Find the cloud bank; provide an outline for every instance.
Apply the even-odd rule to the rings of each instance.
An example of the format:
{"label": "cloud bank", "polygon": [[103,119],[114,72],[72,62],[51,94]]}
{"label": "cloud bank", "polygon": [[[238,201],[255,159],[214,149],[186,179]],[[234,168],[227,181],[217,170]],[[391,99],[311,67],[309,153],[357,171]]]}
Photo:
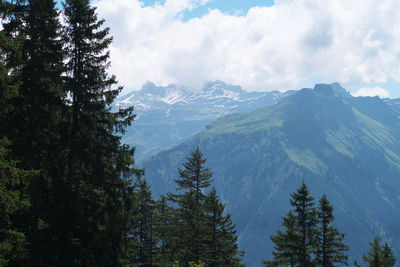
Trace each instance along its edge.
{"label": "cloud bank", "polygon": [[389,95],[388,91],[381,87],[377,86],[376,87],[368,88],[361,88],[354,93],[352,95],[356,97],[361,96],[363,97],[368,96],[377,96],[381,98],[389,98],[390,95]]}
{"label": "cloud bank", "polygon": [[111,48],[112,71],[126,88],[139,89],[147,80],[162,85],[173,83],[198,88],[206,81],[220,79],[228,83],[237,84],[249,90],[296,89],[307,81],[331,82],[337,81],[346,86],[374,87],[376,84],[391,81],[400,82],[400,74],[400,0],[276,0],[273,7],[252,7],[245,16],[225,14],[215,9],[198,18],[184,19],[184,13],[206,3],[209,0],[166,0],[164,4],[145,6],[138,0],[99,0],[94,3],[98,8],[99,18],[105,18],[114,38]]}

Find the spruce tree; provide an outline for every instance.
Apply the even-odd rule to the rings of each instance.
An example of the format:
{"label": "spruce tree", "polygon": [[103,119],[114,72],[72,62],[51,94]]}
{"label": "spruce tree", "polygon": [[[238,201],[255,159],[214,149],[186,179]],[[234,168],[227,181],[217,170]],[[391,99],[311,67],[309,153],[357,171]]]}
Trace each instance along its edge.
{"label": "spruce tree", "polygon": [[21,214],[26,214],[30,205],[29,197],[24,189],[28,183],[28,179],[32,179],[34,172],[30,171],[24,171],[16,167],[17,162],[7,159],[9,156],[9,149],[8,151],[9,142],[5,139],[1,139],[0,142],[0,224],[0,266],[20,264],[27,261],[27,251],[29,243],[19,221],[21,217]]}
{"label": "spruce tree", "polygon": [[174,206],[173,198],[166,196],[162,195],[158,201],[156,201],[154,217],[155,239],[158,240],[158,252],[155,259],[156,263],[160,266],[168,266],[176,260],[180,246],[180,237],[181,233],[177,229],[180,224],[180,219],[177,214],[177,210]]}
{"label": "spruce tree", "polygon": [[290,203],[293,208],[283,220],[283,226],[287,229],[284,231],[278,231],[277,236],[271,236],[271,239],[274,243],[275,252],[273,252],[274,258],[272,261],[264,261],[264,266],[277,266],[281,265],[294,264],[301,267],[305,267],[312,266],[314,263],[313,255],[316,251],[317,244],[316,239],[317,212],[314,206],[314,198],[310,195],[306,184],[303,182],[300,188],[291,195]]}
{"label": "spruce tree", "polygon": [[[0,32],[0,123],[2,126],[0,132],[0,266],[4,266],[21,265],[28,260],[28,255],[29,241],[26,234],[26,229],[23,225],[23,219],[28,213],[30,205],[29,197],[27,193],[27,187],[29,180],[33,178],[34,172],[21,170],[17,166],[17,162],[11,159],[10,143],[9,139],[11,134],[8,131],[9,120],[16,107],[12,105],[10,100],[18,95],[20,83],[18,79],[19,75],[18,70],[12,67],[12,61],[21,59],[20,49],[23,42],[23,35],[16,34],[12,34],[3,28]],[[7,21],[15,6],[14,4],[8,2],[0,1],[0,17],[2,21]],[[3,23],[5,27],[10,26],[6,23]]]}
{"label": "spruce tree", "polygon": [[319,200],[318,215],[318,220],[319,222],[317,232],[317,237],[318,247],[316,255],[316,262],[318,266],[328,267],[335,266],[336,263],[340,263],[347,264],[348,256],[344,253],[350,249],[343,243],[344,235],[335,228],[331,224],[334,218],[333,213],[333,208],[325,194],[323,197]]}
{"label": "spruce tree", "polygon": [[284,232],[279,230],[278,231],[276,236],[272,235],[271,240],[274,244],[274,249],[273,253],[274,259],[270,261],[263,261],[264,266],[295,266],[300,261],[299,256],[298,246],[297,245],[300,238],[298,231],[296,231],[296,218],[291,210],[283,219],[282,224],[286,230]]}
{"label": "spruce tree", "polygon": [[[367,267],[393,267],[395,264],[396,260],[394,256],[391,248],[387,243],[382,247],[380,243],[380,238],[376,237],[373,242],[369,242],[371,247],[367,253],[367,255],[363,254],[362,258],[365,263]],[[360,266],[356,261],[354,262],[356,266]]]}
{"label": "spruce tree", "polygon": [[155,227],[154,222],[154,215],[155,203],[152,198],[150,188],[145,180],[138,178],[136,183],[137,191],[137,202],[138,208],[134,215],[134,221],[131,223],[135,226],[130,231],[128,236],[131,241],[131,245],[128,249],[130,250],[129,264],[143,266],[153,266],[156,253],[156,237],[154,229]]}
{"label": "spruce tree", "polygon": [[70,209],[72,216],[75,239],[80,240],[74,248],[75,265],[86,266],[121,266],[127,256],[126,244],[126,234],[133,225],[130,225],[132,212],[135,206],[132,202],[134,197],[132,183],[132,175],[138,175],[140,171],[131,167],[134,163],[133,157],[134,149],[126,145],[121,145],[121,135],[134,119],[133,108],[123,109],[113,112],[110,106],[123,87],[116,87],[116,77],[108,74],[107,70],[110,65],[108,48],[112,40],[109,36],[109,28],[104,27],[104,20],[98,20],[95,10],[90,4],[88,0],[67,0],[64,5],[65,15],[64,39],[66,43],[67,63],[66,89],[71,97],[68,113],[70,125],[68,129],[67,176],[68,185],[71,189],[72,206]]}
{"label": "spruce tree", "polygon": [[208,168],[204,168],[204,164],[207,160],[202,158],[202,154],[198,145],[197,145],[195,149],[191,154],[191,157],[187,158],[187,162],[183,164],[184,169],[178,169],[180,178],[175,180],[178,186],[177,190],[186,190],[190,192],[188,193],[194,194],[196,203],[199,206],[204,197],[204,193],[201,191],[205,188],[208,188],[210,185],[212,180],[211,178],[212,174]]}
{"label": "spruce tree", "polygon": [[205,203],[206,217],[207,237],[207,241],[202,261],[208,266],[212,267],[225,266],[242,266],[240,257],[244,254],[239,250],[235,227],[231,219],[231,214],[225,214],[225,205],[220,202],[214,187],[207,196]]}
{"label": "spruce tree", "polygon": [[199,262],[204,258],[206,242],[205,237],[204,207],[205,197],[203,190],[210,186],[212,173],[208,169],[204,167],[205,160],[198,146],[194,150],[183,165],[184,169],[178,169],[179,173],[179,178],[174,180],[178,185],[177,190],[182,193],[174,194],[170,194],[171,198],[177,204],[176,213],[179,219],[177,227],[177,234],[180,238],[179,249],[177,257],[180,262],[186,265],[190,262]]}
{"label": "spruce tree", "polygon": [[12,77],[18,85],[18,93],[8,101],[13,111],[4,122],[6,133],[11,141],[10,147],[14,159],[18,160],[18,167],[25,169],[34,169],[39,171],[37,177],[29,181],[29,186],[26,192],[29,196],[31,201],[30,209],[24,220],[26,237],[30,240],[30,265],[49,265],[56,264],[61,253],[57,253],[62,243],[59,238],[61,234],[60,220],[63,208],[58,200],[64,189],[63,185],[64,169],[63,159],[62,124],[64,120],[63,113],[65,109],[65,93],[61,76],[64,70],[63,63],[63,53],[60,35],[60,26],[55,4],[52,0],[23,0],[19,1],[1,1],[6,8],[3,32],[16,46],[8,51],[7,67],[10,67]]}
{"label": "spruce tree", "polygon": [[203,157],[198,145],[183,165],[184,169],[178,169],[180,177],[175,180],[178,186],[175,194],[169,192],[168,197],[162,197],[157,206],[157,238],[159,238],[160,248],[159,264],[166,264],[169,266],[178,262],[184,266],[201,265],[210,266],[244,266],[240,263],[242,254],[238,247],[235,227],[229,214],[225,214],[225,205],[221,203],[217,196],[216,190],[213,189],[207,194],[205,190],[211,185],[211,173],[209,169],[203,166],[206,161]]}
{"label": "spruce tree", "polygon": [[293,241],[297,242],[298,251],[298,255],[299,265],[302,267],[306,267],[312,265],[312,260],[311,256],[314,251],[316,246],[315,234],[316,222],[317,224],[316,211],[314,205],[314,198],[310,195],[307,187],[305,183],[303,182],[301,187],[295,193],[291,194],[291,198],[290,203],[294,208],[294,212],[296,219],[296,230],[298,234],[299,239]]}
{"label": "spruce tree", "polygon": [[390,246],[386,243],[385,244],[382,249],[383,261],[384,261],[383,264],[384,267],[394,267],[396,262],[396,258],[394,257],[393,252]]}

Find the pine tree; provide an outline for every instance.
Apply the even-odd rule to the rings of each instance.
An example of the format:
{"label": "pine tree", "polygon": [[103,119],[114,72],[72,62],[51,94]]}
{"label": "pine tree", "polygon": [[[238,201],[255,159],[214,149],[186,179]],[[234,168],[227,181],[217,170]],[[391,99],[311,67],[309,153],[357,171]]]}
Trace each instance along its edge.
{"label": "pine tree", "polygon": [[[376,237],[372,243],[370,242],[371,247],[366,256],[365,254],[362,256],[363,260],[368,267],[393,267],[395,264],[396,260],[394,256],[391,248],[387,243],[382,247],[380,243],[380,238]],[[356,266],[361,266],[356,262],[354,262]]]}
{"label": "pine tree", "polygon": [[390,246],[386,243],[385,244],[382,249],[383,259],[383,266],[386,267],[394,267],[396,262],[396,258],[394,257],[393,252]]}
{"label": "pine tree", "polygon": [[286,229],[285,232],[279,231],[276,236],[271,236],[271,239],[274,243],[275,252],[273,252],[274,258],[272,261],[264,261],[264,266],[275,266],[291,264],[302,267],[312,266],[314,263],[312,256],[315,253],[317,245],[316,240],[317,212],[314,206],[314,198],[310,195],[306,185],[303,181],[302,185],[295,193],[291,194],[290,204],[294,208],[293,211],[289,212],[283,221],[283,225]]}
{"label": "pine tree", "polygon": [[203,158],[198,145],[191,155],[183,165],[184,169],[178,169],[180,177],[174,181],[178,184],[177,190],[183,193],[177,194],[170,194],[171,199],[177,204],[176,214],[179,217],[176,234],[180,237],[179,250],[176,256],[180,262],[186,265],[190,262],[200,262],[204,257],[206,244],[205,237],[204,207],[205,197],[203,190],[210,186],[212,173],[202,165],[207,161]]}
{"label": "pine tree", "polygon": [[177,226],[181,224],[178,216],[177,211],[173,206],[173,198],[166,196],[162,195],[156,203],[155,208],[154,220],[155,232],[155,239],[158,240],[158,252],[156,256],[156,263],[160,266],[169,266],[177,259],[178,251],[179,251],[180,237],[181,233],[177,231]]}
{"label": "pine tree", "polygon": [[1,139],[0,142],[0,223],[0,266],[14,263],[27,261],[27,252],[29,241],[18,223],[15,223],[22,214],[26,213],[30,205],[29,198],[24,189],[28,183],[28,179],[32,178],[35,172],[31,171],[24,171],[17,168],[15,161],[9,160],[7,158],[9,151],[7,148],[10,143],[5,139]]}
{"label": "pine tree", "polygon": [[334,228],[331,224],[334,218],[333,213],[333,208],[325,194],[319,201],[318,214],[319,225],[317,233],[317,237],[318,247],[316,255],[316,262],[318,266],[329,267],[333,266],[337,263],[347,264],[348,256],[344,253],[350,249],[344,243],[343,245],[344,234],[340,233],[338,229]]}
{"label": "pine tree", "polygon": [[[16,109],[9,101],[18,95],[20,83],[18,79],[19,74],[18,70],[12,67],[12,61],[21,58],[20,48],[23,42],[23,38],[17,34],[10,34],[4,27],[0,32],[0,123],[2,126],[0,132],[0,266],[14,265],[18,264],[20,265],[28,260],[28,253],[29,241],[26,237],[26,230],[21,219],[27,214],[30,206],[29,197],[27,193],[27,187],[29,180],[33,178],[34,172],[18,169],[16,160],[11,160],[10,142],[7,138],[11,136],[8,131],[8,119]],[[0,1],[0,17],[2,21],[7,21],[15,6],[14,4]],[[6,28],[10,25],[3,23]]]}
{"label": "pine tree", "polygon": [[60,228],[58,223],[62,217],[62,209],[59,205],[58,198],[63,189],[63,145],[61,137],[61,126],[63,122],[63,117],[65,93],[61,76],[64,70],[63,63],[63,51],[59,34],[60,26],[54,2],[50,0],[22,0],[18,1],[2,1],[2,7],[6,6],[6,17],[3,30],[4,34],[13,43],[12,49],[7,49],[8,55],[7,64],[14,83],[18,84],[18,93],[8,101],[13,111],[4,122],[7,135],[11,141],[10,147],[14,159],[18,160],[18,167],[25,169],[34,169],[39,171],[37,177],[29,181],[29,186],[26,192],[30,196],[31,204],[29,212],[23,220],[25,227],[24,231],[30,242],[30,265],[48,265],[55,264],[60,254],[56,253],[60,245]]}
{"label": "pine tree", "polygon": [[299,265],[302,267],[306,267],[312,265],[311,255],[315,250],[316,243],[315,242],[315,229],[317,220],[316,219],[316,211],[314,207],[314,198],[310,195],[307,187],[305,183],[303,182],[301,187],[295,193],[291,194],[291,198],[290,203],[294,208],[294,213],[296,217],[296,230],[300,239],[295,241],[299,242],[297,244],[299,251]]}
{"label": "pine tree", "polygon": [[206,263],[206,265],[211,267],[226,266],[243,266],[240,262],[240,258],[243,254],[243,252],[239,250],[235,227],[231,219],[231,214],[225,214],[225,205],[221,203],[217,195],[215,188],[213,188],[207,196],[205,203],[206,217],[207,237],[207,241],[202,261]]}
{"label": "pine tree", "polygon": [[129,237],[131,240],[131,254],[129,258],[129,264],[143,266],[153,266],[156,253],[156,237],[154,229],[154,222],[153,224],[154,216],[155,203],[152,198],[150,188],[147,184],[146,180],[143,180],[138,177],[136,185],[138,189],[137,194],[138,200],[137,198],[138,209],[135,215],[134,221],[132,224],[136,226],[130,230]]}
{"label": "pine tree", "polygon": [[263,261],[264,266],[295,266],[300,261],[299,256],[299,252],[297,244],[299,243],[300,237],[298,231],[296,231],[296,218],[291,210],[283,219],[283,223],[282,224],[286,230],[284,232],[279,230],[276,236],[271,235],[271,239],[274,244],[274,249],[273,253],[274,259],[270,261]]}
{"label": "pine tree", "polygon": [[211,178],[212,174],[208,168],[204,168],[203,166],[206,160],[202,158],[202,154],[198,145],[197,145],[195,149],[191,154],[191,157],[187,158],[187,162],[183,164],[184,169],[178,169],[180,178],[175,180],[178,186],[177,190],[188,190],[190,193],[195,195],[195,200],[197,205],[200,205],[201,200],[204,198],[204,194],[201,190],[209,187],[212,181]]}
{"label": "pine tree", "polygon": [[383,266],[383,259],[382,250],[380,244],[380,239],[376,237],[372,243],[370,243],[371,247],[366,256],[365,253],[362,257],[364,262],[368,264],[369,267],[378,267]]}
{"label": "pine tree", "polygon": [[74,248],[75,265],[86,266],[121,266],[127,256],[126,243],[126,234],[132,226],[130,222],[134,207],[133,198],[132,175],[139,175],[140,171],[131,167],[134,163],[133,157],[134,149],[126,145],[121,145],[121,136],[125,131],[125,127],[130,125],[134,118],[133,108],[121,109],[116,112],[111,112],[111,105],[123,87],[115,87],[116,81],[115,76],[110,75],[106,72],[110,65],[108,48],[112,40],[109,36],[109,28],[103,26],[105,20],[98,20],[95,10],[90,4],[88,0],[67,0],[64,7],[65,15],[64,39],[66,43],[65,50],[67,54],[67,68],[66,87],[71,99],[70,108],[68,113],[70,125],[68,129],[67,178],[71,193],[73,206],[70,210],[73,220],[75,240],[80,240]]}

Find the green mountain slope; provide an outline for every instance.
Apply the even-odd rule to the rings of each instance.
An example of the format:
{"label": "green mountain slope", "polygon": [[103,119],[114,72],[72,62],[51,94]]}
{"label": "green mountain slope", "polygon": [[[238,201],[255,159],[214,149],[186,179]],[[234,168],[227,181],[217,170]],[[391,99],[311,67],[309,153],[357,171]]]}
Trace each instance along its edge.
{"label": "green mountain slope", "polygon": [[352,258],[356,258],[368,249],[368,243],[378,234],[393,247],[400,247],[400,177],[400,125],[399,114],[386,102],[378,98],[353,98],[337,84],[327,85],[320,84],[313,89],[303,89],[273,106],[260,109],[250,113],[226,116],[209,125],[207,130],[197,135],[188,141],[169,150],[160,153],[143,163],[155,194],[161,194],[174,189],[174,179],[177,175],[177,169],[198,143],[208,161],[207,165],[214,173],[214,183],[223,201],[228,203],[227,208],[232,214],[240,236],[240,247],[246,252],[245,259],[249,266],[260,266],[260,261],[271,257],[272,245],[269,238],[281,226],[281,217],[289,210],[289,194],[295,191],[303,180],[309,185],[312,195],[318,199],[325,192],[334,206],[335,224],[341,231],[346,233],[346,242],[350,245]]}

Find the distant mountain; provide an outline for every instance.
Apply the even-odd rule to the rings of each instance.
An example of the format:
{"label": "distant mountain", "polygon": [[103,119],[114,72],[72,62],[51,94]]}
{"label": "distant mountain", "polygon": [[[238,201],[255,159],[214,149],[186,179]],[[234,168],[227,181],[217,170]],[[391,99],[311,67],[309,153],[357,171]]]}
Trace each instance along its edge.
{"label": "distant mountain", "polygon": [[134,106],[137,118],[124,137],[123,142],[136,146],[136,151],[135,158],[139,161],[157,152],[171,147],[204,130],[206,126],[219,117],[229,114],[247,112],[262,107],[271,105],[276,103],[283,97],[293,92],[282,93],[277,91],[267,92],[246,92],[241,87],[229,85],[221,81],[206,83],[202,90],[195,92],[184,87],[175,85],[171,85],[164,87],[158,87],[151,83],[145,84],[141,90],[133,92],[118,99],[115,104],[118,107]]}
{"label": "distant mountain", "polygon": [[396,101],[383,100],[376,97],[353,97],[337,84],[318,84],[312,89],[303,89],[291,95],[281,99],[279,103],[272,106],[258,109],[252,112],[225,116],[211,124],[208,129],[179,145],[153,156],[143,163],[147,178],[151,183],[155,196],[175,189],[174,180],[178,175],[177,170],[198,143],[207,160],[206,164],[214,173],[215,186],[237,225],[241,249],[246,251],[245,259],[249,266],[260,266],[261,260],[271,258],[272,245],[269,236],[281,228],[281,219],[289,209],[289,195],[297,189],[303,180],[308,184],[312,195],[317,199],[325,193],[334,206],[335,225],[346,234],[345,242],[351,247],[350,255],[355,259],[368,249],[368,243],[376,236],[380,236],[394,248],[399,257],[400,237],[400,120]]}

